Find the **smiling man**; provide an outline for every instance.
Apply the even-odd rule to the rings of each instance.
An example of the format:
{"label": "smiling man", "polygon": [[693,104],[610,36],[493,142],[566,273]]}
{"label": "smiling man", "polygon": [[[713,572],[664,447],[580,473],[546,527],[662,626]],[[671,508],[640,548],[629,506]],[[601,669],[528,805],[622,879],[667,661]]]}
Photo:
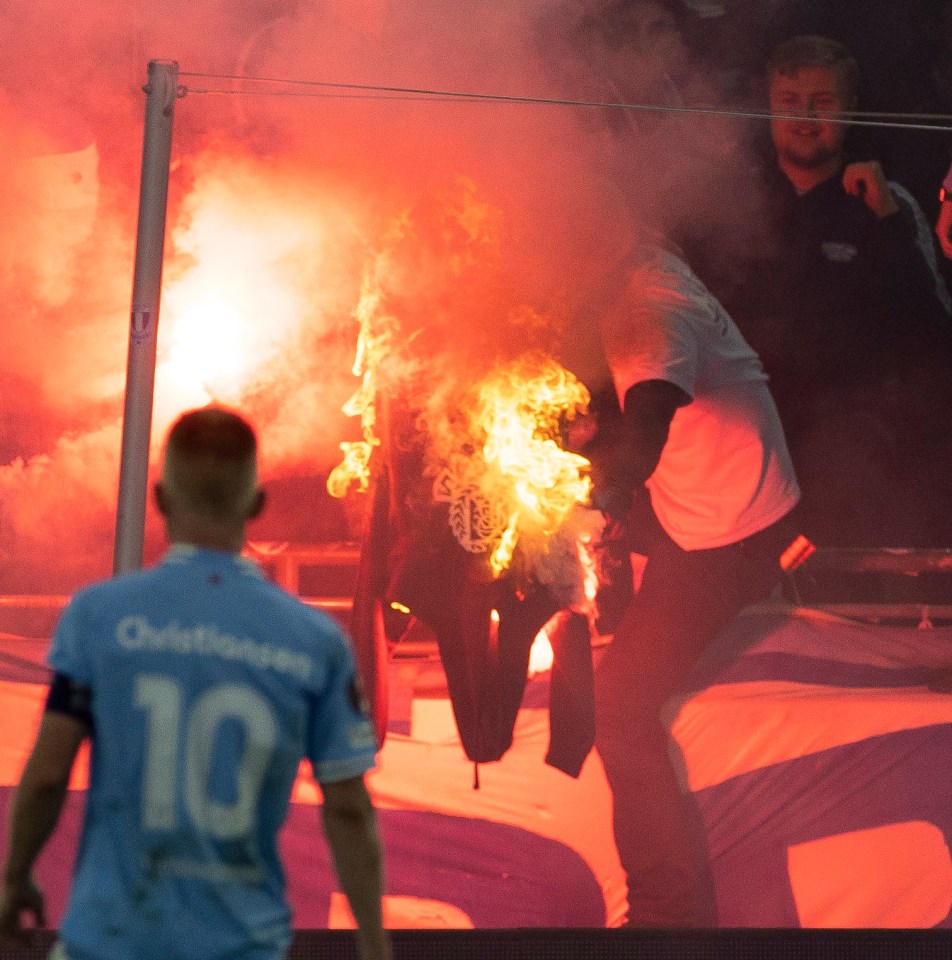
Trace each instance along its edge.
{"label": "smiling man", "polygon": [[859,74],[856,62],[841,44],[819,37],[801,37],[781,46],[774,54],[769,69],[769,87],[772,139],[777,153],[778,165],[800,196],[839,174],[844,191],[863,200],[879,219],[899,212],[899,205],[889,189],[880,164],[874,160],[844,164],[845,126],[842,121],[857,107]]}
{"label": "smiling man", "polygon": [[[762,281],[769,292],[750,312],[748,333],[769,371],[808,504],[817,509],[817,523],[811,531],[818,541],[867,545],[925,545],[935,526],[932,518],[947,511],[932,505],[937,486],[930,478],[942,473],[930,451],[940,447],[930,412],[943,405],[950,331],[948,293],[937,273],[931,239],[916,201],[899,185],[889,182],[877,159],[847,157],[847,118],[858,108],[860,78],[857,63],[845,46],[826,37],[801,35],[775,49],[766,70],[777,169],[770,195],[775,245],[772,276]],[[758,326],[756,315],[770,318],[770,325]]]}
{"label": "smiling man", "polygon": [[846,46],[823,36],[799,36],[780,45],[771,56],[766,73],[771,115],[769,144],[759,170],[747,172],[743,186],[752,214],[743,218],[721,217],[722,229],[703,231],[690,224],[685,249],[692,267],[729,312],[767,370],[803,494],[805,533],[821,547],[943,546],[952,534],[952,504],[943,478],[951,465],[947,409],[951,384],[949,294],[938,274],[930,227],[910,193],[888,178],[877,158],[854,154],[847,121],[860,104],[858,66]]}

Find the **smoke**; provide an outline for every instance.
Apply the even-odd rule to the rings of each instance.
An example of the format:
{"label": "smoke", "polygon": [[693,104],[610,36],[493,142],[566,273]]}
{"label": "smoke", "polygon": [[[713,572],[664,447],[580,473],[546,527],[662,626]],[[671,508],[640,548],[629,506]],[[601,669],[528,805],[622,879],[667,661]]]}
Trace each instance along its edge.
{"label": "smoke", "polygon": [[[436,429],[475,375],[530,348],[552,353],[622,245],[631,212],[662,196],[668,214],[678,206],[672,184],[697,182],[734,135],[667,120],[646,134],[612,111],[337,90],[299,84],[238,82],[233,75],[522,96],[625,99],[640,92],[623,88],[619,48],[584,26],[596,4],[527,0],[510,4],[437,0],[341,0],[318,4],[281,0],[74,4],[12,0],[0,44],[0,172],[6,185],[0,211],[0,308],[2,319],[0,446],[1,590],[68,590],[110,569],[147,60],[178,60],[186,93],[177,103],[156,387],[153,456],[168,424],[184,407],[216,400],[247,411],[261,432],[265,480],[322,478],[339,460],[339,442],[360,437],[359,424],[339,410],[359,384],[351,372],[357,331],[354,313],[369,282],[413,349],[394,354],[384,375],[403,387],[426,384],[425,429]],[[149,550],[158,550],[157,521],[149,512]],[[679,61],[675,87],[691,66]]]}
{"label": "smoke", "polygon": [[79,579],[108,573],[110,559],[103,546],[112,542],[111,511],[117,480],[117,455],[120,433],[120,424],[114,421],[77,435],[68,431],[55,440],[49,452],[27,458],[17,457],[0,469],[0,561],[7,591],[27,593],[65,592]]}

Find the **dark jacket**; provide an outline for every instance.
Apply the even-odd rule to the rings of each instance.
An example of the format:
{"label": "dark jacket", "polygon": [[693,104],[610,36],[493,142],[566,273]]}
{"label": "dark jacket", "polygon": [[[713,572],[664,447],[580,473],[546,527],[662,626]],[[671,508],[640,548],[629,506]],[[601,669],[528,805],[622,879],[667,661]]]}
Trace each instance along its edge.
{"label": "dark jacket", "polygon": [[932,237],[917,225],[913,207],[899,191],[899,212],[879,220],[862,200],[845,192],[839,174],[800,196],[776,165],[761,180],[761,217],[739,229],[688,238],[688,255],[695,270],[725,306],[763,362],[782,419],[815,539],[825,545],[924,546],[952,505],[922,502],[934,493],[931,479],[926,494],[916,486],[929,470],[937,477],[950,440],[949,403],[952,398],[952,333],[947,292],[926,252]]}

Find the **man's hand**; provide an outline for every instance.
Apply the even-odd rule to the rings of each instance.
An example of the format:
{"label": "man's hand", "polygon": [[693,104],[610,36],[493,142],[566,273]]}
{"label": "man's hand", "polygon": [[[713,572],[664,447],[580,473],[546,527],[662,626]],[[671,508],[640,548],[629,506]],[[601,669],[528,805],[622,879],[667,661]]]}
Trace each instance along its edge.
{"label": "man's hand", "polygon": [[630,533],[623,523],[609,519],[594,550],[598,585],[595,601],[596,615],[595,625],[598,633],[603,635],[613,633],[631,601],[633,594]]}
{"label": "man's hand", "polygon": [[592,508],[600,511],[605,517],[607,522],[606,529],[615,526],[623,526],[631,509],[633,492],[629,483],[619,482],[612,483],[602,477],[601,482],[596,482],[591,493],[590,500]]}
{"label": "man's hand", "polygon": [[582,451],[594,438],[597,430],[597,422],[594,416],[588,414],[584,414],[567,423],[563,429],[563,436],[565,444],[565,449],[574,452]]}
{"label": "man's hand", "polygon": [[876,161],[850,163],[844,170],[842,182],[846,192],[863,200],[869,209],[880,219],[898,212],[900,208],[891,192],[880,164]]}
{"label": "man's hand", "polygon": [[946,258],[952,259],[952,199],[941,201],[938,219],[936,225],[936,232],[942,251]]}
{"label": "man's hand", "polygon": [[29,876],[22,882],[6,884],[0,897],[0,942],[7,940],[24,940],[28,934],[28,929],[23,926],[22,917],[24,913],[32,916],[35,927],[46,927],[43,893]]}
{"label": "man's hand", "polygon": [[37,738],[14,796],[8,827],[8,840],[2,871],[4,886],[0,900],[0,939],[12,937],[22,939],[27,936],[27,929],[22,926],[21,914],[31,913],[37,925],[45,926],[44,903],[42,894],[30,876],[37,856],[51,834],[59,816],[66,793],[71,770],[80,745],[90,732],[86,723],[74,717],[48,709],[43,716]]}

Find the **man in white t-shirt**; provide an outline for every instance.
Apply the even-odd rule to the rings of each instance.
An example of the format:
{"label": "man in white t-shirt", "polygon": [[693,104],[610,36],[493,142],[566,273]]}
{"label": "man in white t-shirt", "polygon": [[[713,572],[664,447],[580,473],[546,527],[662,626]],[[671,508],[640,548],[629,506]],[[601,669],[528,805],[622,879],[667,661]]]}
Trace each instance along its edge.
{"label": "man in white t-shirt", "polygon": [[[596,479],[595,504],[620,523],[628,523],[647,559],[639,589],[618,624],[596,674],[597,744],[613,794],[615,842],[629,882],[630,926],[710,926],[717,923],[713,897],[704,880],[704,858],[669,759],[667,734],[659,715],[664,703],[678,690],[706,645],[747,605],[765,598],[781,579],[781,557],[799,536],[791,512],[801,496],[761,362],[722,307],[676,253],[655,246],[641,248],[626,270],[618,294],[600,317],[600,332],[623,414],[613,451]],[[653,513],[648,527],[639,510],[632,510],[633,494],[647,488]]]}

